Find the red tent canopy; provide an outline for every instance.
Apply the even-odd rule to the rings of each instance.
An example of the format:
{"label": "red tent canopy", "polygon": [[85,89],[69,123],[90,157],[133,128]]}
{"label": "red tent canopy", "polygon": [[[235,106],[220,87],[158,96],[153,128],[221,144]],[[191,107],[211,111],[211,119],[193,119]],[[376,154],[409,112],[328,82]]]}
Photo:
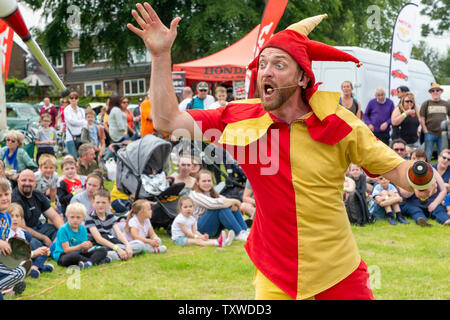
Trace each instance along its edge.
{"label": "red tent canopy", "polygon": [[258,25],[244,37],[228,47],[220,51],[206,57],[183,63],[173,65],[173,71],[185,71],[187,80],[207,81],[211,82],[222,81],[245,81],[246,67],[253,58],[253,52],[257,38],[259,29],[259,25]]}

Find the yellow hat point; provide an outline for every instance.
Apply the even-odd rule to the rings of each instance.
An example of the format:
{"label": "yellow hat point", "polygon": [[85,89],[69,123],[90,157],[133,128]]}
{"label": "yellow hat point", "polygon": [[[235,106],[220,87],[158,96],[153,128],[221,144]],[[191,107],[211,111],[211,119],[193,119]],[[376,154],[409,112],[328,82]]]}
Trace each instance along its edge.
{"label": "yellow hat point", "polygon": [[328,17],[328,15],[326,14],[323,14],[315,16],[307,18],[306,18],[298,22],[293,24],[286,28],[286,29],[293,30],[303,35],[308,36],[311,31],[324,19]]}

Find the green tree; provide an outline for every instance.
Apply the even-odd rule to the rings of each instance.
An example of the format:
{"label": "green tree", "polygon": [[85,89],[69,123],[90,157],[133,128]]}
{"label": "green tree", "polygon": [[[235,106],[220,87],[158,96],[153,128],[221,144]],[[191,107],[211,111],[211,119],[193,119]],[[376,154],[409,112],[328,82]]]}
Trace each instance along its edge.
{"label": "green tree", "polygon": [[[431,22],[426,24],[422,25],[422,35],[425,37],[431,33],[437,35],[442,35],[450,30],[450,21],[449,17],[450,7],[450,1],[446,0],[422,0],[422,4],[426,6],[421,10],[421,14],[428,16],[431,20]],[[437,22],[435,26],[432,25],[432,22]]]}
{"label": "green tree", "polygon": [[397,15],[403,4],[403,0],[392,0],[388,1],[380,0],[347,0],[345,1],[333,0],[322,1],[316,0],[310,1],[289,1],[287,8],[283,17],[278,26],[277,30],[282,30],[292,23],[307,17],[324,13],[328,13],[328,18],[323,21],[310,35],[311,39],[324,42],[331,45],[350,46],[360,46],[383,52],[389,52],[391,43],[391,36]]}
{"label": "green tree", "polygon": [[37,79],[34,87],[33,90],[33,95],[37,97],[41,97],[42,95],[42,89],[39,85],[39,81]]}
{"label": "green tree", "polygon": [[[42,8],[45,16],[51,21],[42,32],[37,32],[44,47],[52,58],[59,56],[73,38],[74,25],[76,13],[80,12],[80,58],[82,62],[88,62],[98,55],[100,46],[109,51],[113,65],[118,66],[125,63],[133,63],[128,48],[134,48],[139,52],[146,50],[141,40],[126,28],[126,24],[135,21],[130,12],[140,0],[23,0],[35,9]],[[223,49],[240,39],[256,26],[261,20],[266,0],[149,0],[164,24],[169,25],[171,20],[176,16],[182,17],[178,30],[178,35],[173,47],[172,54],[173,64],[200,58]],[[389,53],[393,28],[397,15],[404,3],[404,0],[312,0],[308,1],[290,0],[277,28],[278,32],[293,23],[310,16],[327,13],[329,18],[324,20],[310,35],[311,39],[321,41],[331,45],[352,46],[360,46]],[[426,0],[426,9],[432,8],[434,4]],[[74,6],[80,10],[74,11]]]}
{"label": "green tree", "polygon": [[441,84],[445,84],[448,83],[450,72],[450,48],[448,51],[447,55],[445,56],[440,55],[437,51],[427,45],[425,41],[421,40],[417,45],[413,46],[411,54],[412,58],[420,60],[424,62],[428,66],[435,77],[436,81]]}
{"label": "green tree", "polygon": [[20,101],[25,97],[29,96],[30,93],[28,85],[26,82],[19,80],[15,78],[8,78],[5,83],[5,86],[6,100],[10,102],[15,102]]}
{"label": "green tree", "polygon": [[[100,45],[109,52],[113,65],[118,66],[125,63],[133,63],[129,48],[134,48],[141,53],[145,48],[140,38],[126,28],[126,24],[135,21],[130,12],[140,0],[24,0],[34,9],[42,8],[44,16],[51,21],[42,32],[36,32],[43,46],[52,58],[58,57],[74,37],[73,31],[76,26],[76,13],[80,13],[79,20],[81,29],[79,33],[80,47],[80,61],[85,62],[90,61],[97,56]],[[217,51],[235,42],[246,34],[259,23],[265,2],[264,0],[251,1],[247,0],[229,0],[225,1],[193,0],[176,1],[168,0],[147,1],[154,7],[163,22],[168,25],[175,16],[183,17],[178,29],[178,36],[172,51],[174,63],[186,61],[204,56]]]}

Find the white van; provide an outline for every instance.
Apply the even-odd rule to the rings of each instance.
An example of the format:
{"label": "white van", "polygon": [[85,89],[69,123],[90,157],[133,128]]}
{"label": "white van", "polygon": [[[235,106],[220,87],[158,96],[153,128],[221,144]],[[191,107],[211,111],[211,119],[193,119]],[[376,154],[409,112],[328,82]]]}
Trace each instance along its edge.
{"label": "white van", "polygon": [[[343,81],[347,80],[352,82],[354,88],[353,92],[355,97],[361,104],[362,110],[365,110],[369,101],[375,97],[375,90],[379,87],[384,88],[388,97],[390,54],[359,47],[337,46],[335,47],[354,56],[364,64],[359,68],[352,62],[314,61],[312,65],[317,82],[323,82],[318,90],[341,92],[341,85]],[[431,98],[428,90],[435,79],[432,73],[426,64],[420,60],[410,59],[408,85],[410,91],[414,93],[417,105],[420,107],[423,102]]]}
{"label": "white van", "polygon": [[450,85],[441,85],[441,88],[444,90],[441,96],[441,99],[446,101],[450,102]]}

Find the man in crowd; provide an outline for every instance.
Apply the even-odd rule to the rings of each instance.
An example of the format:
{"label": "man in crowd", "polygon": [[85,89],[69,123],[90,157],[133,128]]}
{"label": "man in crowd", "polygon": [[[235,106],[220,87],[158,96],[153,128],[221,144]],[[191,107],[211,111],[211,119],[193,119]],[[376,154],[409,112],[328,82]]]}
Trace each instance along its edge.
{"label": "man in crowd", "polygon": [[406,148],[406,143],[403,139],[399,138],[392,141],[392,149],[401,157],[405,159],[409,159],[409,155]]}
{"label": "man in crowd", "polygon": [[88,143],[85,143],[80,146],[78,150],[79,157],[78,162],[78,174],[81,175],[86,176],[99,168],[98,164],[95,159],[96,159],[95,149],[94,146]]}
{"label": "man in crowd", "polygon": [[41,107],[40,114],[41,115],[45,113],[49,113],[51,116],[51,120],[50,127],[56,128],[56,120],[58,115],[58,111],[56,107],[52,104],[51,105],[50,99],[49,97],[45,97],[43,100],[43,106]]}
{"label": "man in crowd", "polygon": [[450,118],[450,103],[441,99],[441,95],[443,91],[439,84],[434,83],[428,91],[431,95],[431,99],[424,102],[421,107],[419,117],[420,122],[424,135],[425,151],[430,162],[432,158],[434,146],[436,146],[438,155],[440,154],[442,149],[441,130],[441,122],[447,119],[448,115]]}
{"label": "man in crowd", "polygon": [[181,111],[185,111],[186,109],[187,104],[192,101],[193,96],[193,92],[191,88],[192,87],[184,87],[182,91],[182,95],[183,99],[180,103],[179,106],[179,110]]}
{"label": "man in crowd", "polygon": [[406,93],[409,92],[409,88],[406,86],[401,86],[397,88],[397,96],[400,101]]}
{"label": "man in crowd", "polygon": [[196,91],[197,91],[197,95],[193,97],[186,107],[186,110],[195,109],[208,109],[209,106],[215,102],[215,101],[214,97],[208,94],[209,88],[208,84],[207,83],[202,81],[197,84]]}
{"label": "man in crowd", "polygon": [[[18,185],[12,194],[12,202],[16,202],[22,206],[24,213],[24,219],[26,225],[24,229],[30,233],[35,238],[31,241],[38,241],[39,246],[45,245],[49,248],[56,236],[57,231],[64,223],[63,219],[58,214],[55,209],[51,205],[50,200],[42,193],[35,191],[36,185],[36,179],[33,171],[26,169],[20,173],[18,180]],[[42,214],[47,222],[43,223],[40,220]]]}
{"label": "man in crowd", "polygon": [[381,88],[376,89],[375,98],[369,101],[363,116],[364,121],[377,138],[384,142],[387,145],[389,145],[390,136],[391,116],[394,109],[394,105],[391,99],[386,98],[385,90]]}
{"label": "man in crowd", "polygon": [[[312,70],[312,60],[351,61],[360,64],[356,58],[331,46],[309,40],[308,33],[323,19],[324,15],[306,19],[274,35],[264,46],[248,68],[256,73],[256,86],[262,101],[250,100],[230,103],[224,108],[180,112],[172,84],[171,67],[171,51],[180,17],[173,19],[168,30],[148,3],[139,4],[132,14],[141,28],[128,24],[128,28],[141,38],[152,55],[151,86],[155,126],[165,131],[196,138],[202,133],[205,140],[236,148],[238,155],[257,156],[251,161],[241,160],[241,166],[253,188],[256,205],[255,218],[245,248],[256,268],[255,279],[256,299],[373,299],[367,269],[359,254],[342,200],[341,192],[345,174],[350,162],[356,163],[372,174],[381,175],[408,190],[414,191],[405,178],[411,163],[401,158],[386,145],[376,139],[368,128],[361,121],[338,104],[339,94],[319,91]],[[254,145],[261,146],[262,150],[255,151]]]}

